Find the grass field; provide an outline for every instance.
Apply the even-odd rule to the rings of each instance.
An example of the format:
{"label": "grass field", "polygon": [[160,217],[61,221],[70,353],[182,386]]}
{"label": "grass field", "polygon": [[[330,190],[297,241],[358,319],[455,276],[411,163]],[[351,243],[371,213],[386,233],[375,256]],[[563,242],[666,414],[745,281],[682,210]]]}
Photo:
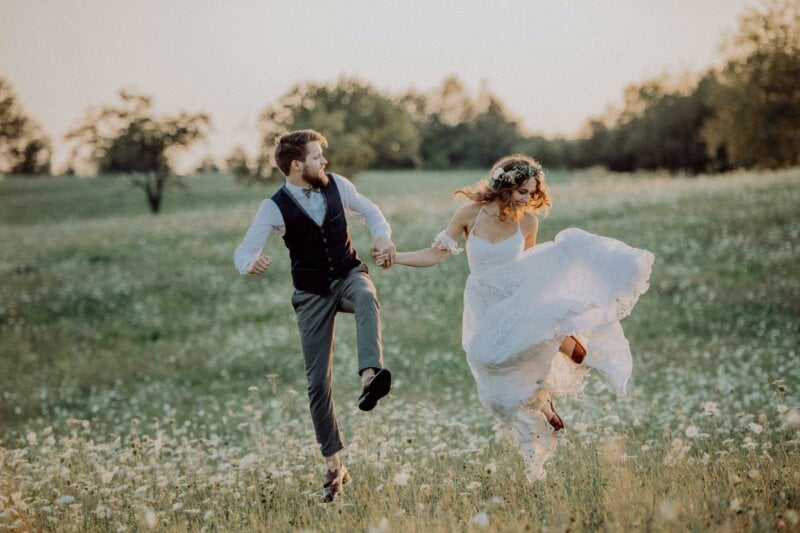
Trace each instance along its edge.
{"label": "grass field", "polygon": [[[340,317],[336,337],[335,398],[353,480],[337,504],[319,504],[323,471],[309,418],[298,335],[291,306],[287,252],[278,238],[265,249],[275,260],[267,277],[242,277],[233,269],[232,254],[268,189],[240,189],[226,176],[190,177],[187,190],[169,191],[161,216],[148,215],[143,193],[123,180],[5,179],[0,190],[0,530],[206,531],[293,530],[342,531],[561,530],[800,530],[800,249],[800,168],[783,172],[688,178],[651,175],[617,176],[596,172],[550,174],[555,208],[540,224],[540,243],[570,225],[617,238],[657,255],[650,290],[623,324],[635,357],[628,397],[619,399],[593,374],[584,398],[559,401],[559,411],[569,429],[548,469],[548,481],[527,485],[513,438],[479,403],[460,345],[461,297],[467,269],[465,256],[450,257],[435,269],[372,269],[383,307],[385,359],[395,376],[393,393],[371,414],[358,411],[354,324],[350,315]],[[378,203],[391,222],[399,249],[426,247],[460,203],[449,193],[480,178],[478,173],[375,172],[359,177],[358,189]],[[350,221],[356,247],[365,258],[372,240],[364,227]]]}

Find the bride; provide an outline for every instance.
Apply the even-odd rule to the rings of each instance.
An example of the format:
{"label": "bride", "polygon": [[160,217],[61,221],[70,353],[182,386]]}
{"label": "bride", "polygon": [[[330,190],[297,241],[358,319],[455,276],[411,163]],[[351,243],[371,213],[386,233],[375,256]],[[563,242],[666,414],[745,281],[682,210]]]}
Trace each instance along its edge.
{"label": "bride", "polygon": [[411,252],[375,253],[375,260],[386,268],[395,264],[417,267],[433,267],[450,254],[460,254],[459,241],[463,235],[470,272],[464,291],[462,344],[483,405],[516,430],[529,481],[545,479],[544,464],[554,451],[557,437],[564,433],[564,423],[554,408],[553,397],[580,394],[585,373],[590,366],[604,374],[619,395],[624,395],[632,367],[630,348],[619,323],[631,311],[639,296],[647,290],[654,254],[634,248],[614,239],[595,235],[573,227],[560,232],[553,241],[536,245],[539,211],[551,206],[543,170],[537,160],[519,154],[497,160],[487,177],[474,190],[468,187],[455,192],[472,200],[456,212],[446,230],[438,234],[430,248]]}

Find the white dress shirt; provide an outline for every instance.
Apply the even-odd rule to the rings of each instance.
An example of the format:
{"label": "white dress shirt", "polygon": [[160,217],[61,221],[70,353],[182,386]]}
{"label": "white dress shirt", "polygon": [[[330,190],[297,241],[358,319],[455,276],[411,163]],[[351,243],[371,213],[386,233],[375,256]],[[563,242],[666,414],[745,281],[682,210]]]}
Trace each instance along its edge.
{"label": "white dress shirt", "polygon": [[[234,255],[235,266],[241,274],[246,274],[249,267],[260,255],[267,238],[271,235],[284,236],[286,229],[282,214],[276,203],[268,197],[262,202],[254,219]],[[368,199],[359,193],[351,181],[337,174],[332,174],[334,183],[338,189],[345,212],[356,216],[359,221],[367,226],[374,238],[383,237],[391,238],[391,228],[378,207]],[[287,182],[283,185],[305,212],[319,225],[323,223],[327,208],[324,196],[321,192],[313,191],[308,198],[301,188]]]}

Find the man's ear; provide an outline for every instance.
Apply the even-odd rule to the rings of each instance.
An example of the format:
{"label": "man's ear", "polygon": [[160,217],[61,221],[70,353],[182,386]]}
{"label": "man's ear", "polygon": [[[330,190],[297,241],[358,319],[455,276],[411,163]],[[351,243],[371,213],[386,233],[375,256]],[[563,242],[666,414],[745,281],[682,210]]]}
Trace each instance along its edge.
{"label": "man's ear", "polygon": [[298,160],[293,160],[291,163],[290,168],[290,172],[291,170],[295,170],[299,171],[300,169],[301,162]]}

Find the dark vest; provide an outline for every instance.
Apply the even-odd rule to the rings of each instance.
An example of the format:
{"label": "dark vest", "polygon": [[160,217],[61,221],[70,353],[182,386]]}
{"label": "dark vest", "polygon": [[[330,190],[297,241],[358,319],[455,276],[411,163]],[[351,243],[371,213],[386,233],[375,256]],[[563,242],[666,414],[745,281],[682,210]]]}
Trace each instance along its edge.
{"label": "dark vest", "polygon": [[329,181],[327,186],[320,188],[326,202],[326,212],[322,225],[318,226],[298,204],[285,187],[281,187],[271,198],[279,208],[284,219],[286,231],[283,237],[284,242],[290,253],[292,278],[295,289],[322,295],[329,294],[331,281],[345,277],[355,268],[362,264],[352,246],[341,197],[332,175],[328,174]]}

